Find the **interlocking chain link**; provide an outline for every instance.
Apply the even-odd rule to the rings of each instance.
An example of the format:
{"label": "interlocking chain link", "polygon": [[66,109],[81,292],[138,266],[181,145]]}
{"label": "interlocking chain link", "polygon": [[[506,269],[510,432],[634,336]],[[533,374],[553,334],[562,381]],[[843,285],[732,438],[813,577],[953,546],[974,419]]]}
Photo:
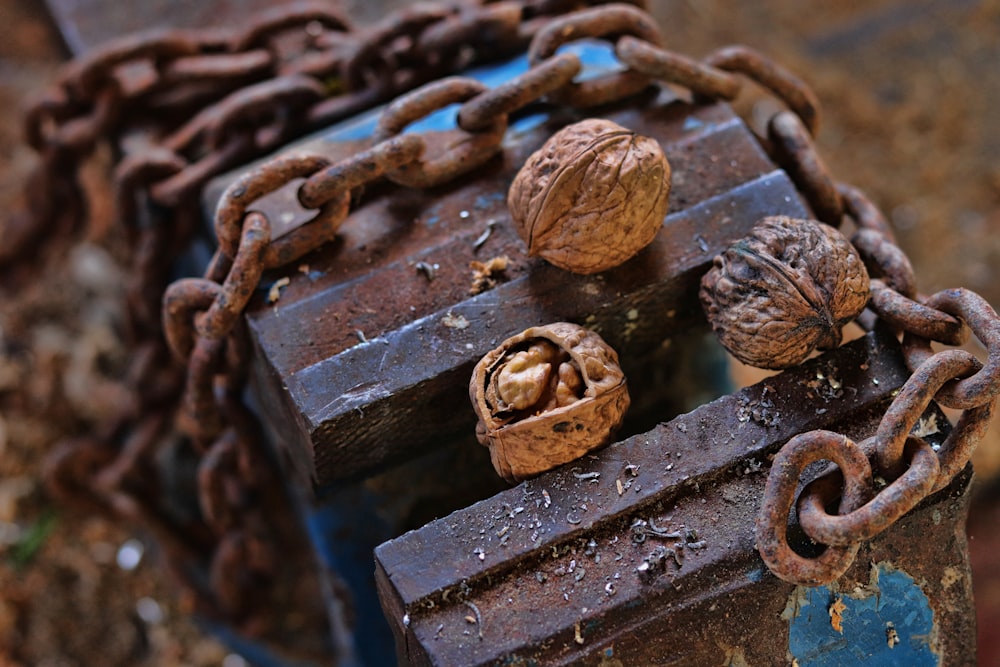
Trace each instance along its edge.
{"label": "interlocking chain link", "polygon": [[[484,4],[423,4],[406,9],[365,31],[357,31],[324,3],[295,3],[258,19],[240,33],[174,31],[120,41],[74,64],[27,116],[28,137],[43,159],[29,188],[46,188],[47,196],[30,197],[37,232],[63,215],[76,225],[84,209],[75,170],[100,140],[128,146],[131,118],[167,118],[116,166],[117,200],[133,250],[133,280],[127,297],[137,359],[131,373],[137,403],[93,437],[61,445],[50,460],[48,477],[55,491],[152,527],[179,573],[190,559],[208,563],[209,582],[186,580],[215,613],[239,620],[255,610],[226,572],[244,572],[266,582],[277,568],[269,516],[260,503],[279,488],[264,454],[254,417],[241,401],[250,350],[242,314],[265,269],[278,268],[331,241],[350,213],[358,189],[383,178],[404,187],[427,188],[453,181],[483,165],[499,152],[510,115],[540,100],[582,108],[623,100],[656,82],[686,87],[695,99],[730,100],[738,96],[746,78],[770,91],[788,107],[769,122],[767,144],[823,222],[838,224],[846,213],[859,228],[852,239],[874,279],[866,322],[878,319],[904,335],[904,349],[914,374],[892,403],[875,437],[858,444],[826,430],[804,434],[788,442],[774,461],[757,527],[758,548],[770,568],[781,578],[810,585],[830,581],[849,567],[862,541],[874,536],[961,470],[990,419],[1000,384],[1000,328],[996,314],[981,298],[962,289],[924,299],[917,295],[912,268],[879,211],[859,190],[833,181],[811,143],[819,123],[819,104],[810,89],[793,74],[746,46],[727,47],[699,60],[661,48],[661,34],[653,19],[627,3],[576,10],[578,3],[565,0],[526,0]],[[339,162],[309,155],[277,157],[244,174],[225,191],[216,211],[217,250],[202,278],[181,279],[165,288],[168,272],[195,228],[199,192],[210,177],[308,131],[408,91],[381,113],[370,148]],[[134,483],[165,441],[180,435],[197,451],[200,523],[180,525],[158,502],[158,489]],[[804,558],[787,545],[787,522],[804,467],[821,458],[837,463],[842,479],[829,475],[807,485],[797,505],[806,534],[829,547],[819,558]],[[302,179],[297,201],[314,216],[277,239],[267,217],[251,208],[258,199]],[[496,88],[449,74],[479,59],[516,52],[527,46],[530,69]],[[607,39],[624,68],[599,79],[576,81],[581,61],[558,47],[588,36]],[[909,432],[931,400],[965,411],[954,430],[937,453]],[[405,130],[409,124],[454,102],[459,104],[457,138],[445,147]],[[929,341],[959,344],[969,327],[991,355],[985,367],[963,351],[932,352]],[[23,248],[32,238],[31,226],[18,226]],[[874,476],[888,480],[886,488],[874,493]],[[831,502],[840,502],[837,516],[825,513]]]}
{"label": "interlocking chain link", "polygon": [[[813,431],[794,437],[776,456],[765,488],[762,511],[756,526],[757,546],[765,562],[778,577],[802,585],[820,585],[840,577],[850,566],[862,542],[877,536],[929,495],[946,487],[965,466],[989,426],[1000,390],[1000,317],[982,297],[966,289],[949,289],[925,298],[918,295],[912,266],[895,241],[886,219],[860,189],[834,181],[822,162],[800,117],[781,111],[770,121],[769,134],[776,154],[820,219],[837,226],[846,214],[858,228],[851,239],[872,277],[869,312],[859,320],[871,327],[877,321],[903,337],[903,354],[912,374],[892,400],[873,437],[859,443],[829,431]],[[826,548],[820,556],[811,559],[793,551],[787,540],[787,521],[806,467],[817,460],[832,461],[838,468],[807,484],[798,496],[797,509],[799,523],[808,537]],[[963,412],[951,432],[937,450],[912,432],[932,401]],[[970,330],[987,351],[986,366],[970,353],[959,348],[933,352],[931,342],[954,346],[965,343]],[[839,499],[839,509],[834,516],[826,511]]]}

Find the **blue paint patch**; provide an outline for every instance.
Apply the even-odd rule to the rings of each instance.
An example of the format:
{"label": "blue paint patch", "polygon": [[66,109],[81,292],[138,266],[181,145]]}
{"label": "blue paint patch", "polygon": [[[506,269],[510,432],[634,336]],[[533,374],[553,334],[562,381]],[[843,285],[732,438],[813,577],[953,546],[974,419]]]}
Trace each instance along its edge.
{"label": "blue paint patch", "polygon": [[[797,589],[786,613],[790,616],[789,651],[801,667],[837,667],[848,664],[876,665],[880,667],[932,667],[940,664],[940,657],[935,654],[930,643],[934,628],[933,612],[927,597],[913,579],[904,572],[879,565],[873,569],[872,581],[863,595],[837,594],[826,586]],[[830,607],[838,599],[844,604],[841,614],[842,633],[832,628]]]}
{"label": "blue paint patch", "polygon": [[508,127],[508,134],[526,133],[542,125],[548,120],[549,116],[547,113],[537,112],[513,119]]}
{"label": "blue paint patch", "polygon": [[691,131],[699,129],[705,126],[704,122],[696,118],[688,116],[685,120],[682,127],[684,131]]}
{"label": "blue paint patch", "polygon": [[478,210],[492,208],[495,204],[505,202],[506,198],[506,193],[502,192],[498,192],[487,195],[480,195],[476,197],[474,204],[474,208]]}
{"label": "blue paint patch", "polygon": [[378,516],[379,498],[362,485],[351,485],[326,495],[321,506],[302,504],[300,509],[304,514],[306,529],[322,565],[337,574],[350,590],[356,619],[353,640],[360,664],[372,666],[395,664],[395,652],[390,629],[379,604],[373,576],[373,551],[376,546],[393,537],[390,526]]}

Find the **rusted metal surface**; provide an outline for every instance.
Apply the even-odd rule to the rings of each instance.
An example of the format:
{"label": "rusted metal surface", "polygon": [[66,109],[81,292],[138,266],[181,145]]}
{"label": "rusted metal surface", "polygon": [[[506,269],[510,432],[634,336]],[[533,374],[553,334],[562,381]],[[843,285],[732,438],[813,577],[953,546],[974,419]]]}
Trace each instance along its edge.
{"label": "rusted metal surface", "polygon": [[[282,441],[301,476],[319,487],[412,455],[450,435],[472,429],[472,412],[453,408],[467,403],[463,382],[476,360],[504,337],[542,321],[577,320],[601,332],[637,374],[645,355],[701,318],[694,286],[713,256],[768,213],[807,214],[785,176],[769,162],[739,119],[722,106],[692,106],[665,95],[644,105],[605,111],[604,116],[660,141],[676,173],[669,215],[657,240],[634,260],[599,277],[581,279],[529,257],[511,225],[505,204],[507,186],[522,161],[556,130],[579,116],[559,114],[533,128],[508,134],[502,161],[477,179],[443,191],[376,196],[351,213],[340,229],[338,243],[302,259],[308,270],[291,267],[280,276],[290,278],[276,305],[258,301],[248,317],[258,354],[260,388],[272,420],[284,425]],[[495,256],[510,257],[505,283],[470,298],[471,262]],[[322,154],[333,160],[358,149],[352,141],[339,142],[334,134],[291,149]],[[291,190],[267,208],[274,220],[279,211],[296,210]],[[416,267],[420,262],[435,267],[432,281]],[[476,241],[488,228],[491,235],[478,247]]]}
{"label": "rusted metal surface", "polygon": [[[748,664],[787,664],[791,659],[789,620],[802,611],[795,604],[804,591],[769,574],[756,552],[752,525],[760,507],[769,459],[788,438],[806,429],[834,427],[859,440],[873,433],[883,409],[908,376],[897,342],[871,333],[839,349],[633,437],[385,543],[376,550],[377,578],[383,606],[396,634],[400,665],[572,664],[731,664],[737,654]],[[943,665],[971,665],[974,628],[963,530],[969,477],[967,472],[875,540],[863,545],[854,566],[839,580],[839,595],[878,594],[870,577],[873,564],[903,572],[919,582],[934,614],[934,653]],[[867,630],[845,615],[840,643],[852,644]],[[938,443],[948,427],[941,413],[932,409],[924,417],[937,420],[942,432],[926,437]],[[895,620],[886,595],[883,622]],[[796,528],[795,549],[809,548]],[[816,660],[835,648],[832,643],[811,656]],[[870,629],[884,644],[886,628]],[[830,623],[826,609],[814,610]]]}

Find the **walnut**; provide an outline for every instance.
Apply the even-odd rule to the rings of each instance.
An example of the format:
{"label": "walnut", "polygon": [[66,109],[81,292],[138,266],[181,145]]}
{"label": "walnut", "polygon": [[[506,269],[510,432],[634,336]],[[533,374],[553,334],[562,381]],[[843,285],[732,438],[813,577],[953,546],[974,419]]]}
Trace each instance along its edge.
{"label": "walnut", "polygon": [[508,193],[508,206],[517,231],[528,247],[529,254],[540,256],[556,266],[575,273],[588,274],[606,270],[623,263],[653,241],[666,215],[671,182],[670,166],[658,143],[607,120],[588,119],[566,127],[551,137],[540,149],[530,156],[515,178]]}
{"label": "walnut", "polygon": [[715,258],[713,268],[702,278],[700,296],[707,318],[724,346],[740,361],[760,368],[779,369],[791,367],[805,360],[814,349],[832,349],[840,344],[842,327],[859,315],[867,303],[869,292],[869,277],[860,257],[851,244],[834,228],[818,222],[781,217],[768,217],[761,221],[749,235]]}
{"label": "walnut", "polygon": [[597,334],[571,323],[560,322],[528,329],[504,341],[500,346],[485,355],[476,366],[470,384],[470,397],[478,417],[477,436],[481,444],[489,447],[494,467],[503,478],[514,483],[578,458],[592,450],[608,443],[622,421],[629,402],[625,379],[618,362],[617,354]]}

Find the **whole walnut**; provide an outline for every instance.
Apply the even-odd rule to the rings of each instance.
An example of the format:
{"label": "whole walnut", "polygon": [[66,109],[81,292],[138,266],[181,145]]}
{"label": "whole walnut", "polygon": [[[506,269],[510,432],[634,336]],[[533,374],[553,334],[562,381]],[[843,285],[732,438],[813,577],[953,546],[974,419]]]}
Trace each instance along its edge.
{"label": "whole walnut", "polygon": [[742,362],[762,368],[779,369],[791,367],[805,360],[814,349],[832,349],[840,344],[842,327],[858,316],[869,299],[869,277],[860,257],[848,240],[833,227],[817,222],[786,217],[769,217],[762,220],[749,235],[715,258],[712,269],[703,277],[699,296],[708,320],[726,349]]}
{"label": "whole walnut", "polygon": [[658,143],[607,120],[588,119],[566,127],[555,134],[537,151],[530,156],[513,181],[508,194],[508,206],[517,231],[528,247],[529,254],[540,256],[556,266],[578,274],[590,274],[609,269],[626,261],[652,242],[666,215],[671,184],[671,168]]}
{"label": "whole walnut", "polygon": [[520,481],[575,459],[607,443],[621,424],[630,401],[616,352],[595,333],[572,323],[560,322],[528,329],[508,339],[481,359],[476,366],[470,384],[470,397],[479,420],[476,432],[479,443],[489,447],[494,469],[508,482]]}

